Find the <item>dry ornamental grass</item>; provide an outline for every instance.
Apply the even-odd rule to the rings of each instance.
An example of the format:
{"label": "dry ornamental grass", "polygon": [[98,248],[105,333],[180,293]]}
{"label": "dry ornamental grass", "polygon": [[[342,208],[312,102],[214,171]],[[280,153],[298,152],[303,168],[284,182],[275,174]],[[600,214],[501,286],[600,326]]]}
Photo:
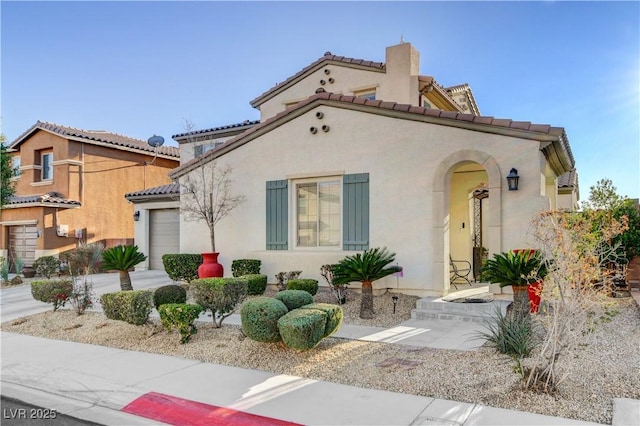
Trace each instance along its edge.
{"label": "dry ornamental grass", "polygon": [[[187,344],[180,344],[177,332],[166,333],[156,319],[151,325],[137,326],[107,319],[102,313],[88,312],[80,317],[68,310],[39,314],[2,324],[2,330],[51,338],[168,355],[233,366],[255,369],[356,386],[466,402],[602,423],[611,423],[613,397],[640,399],[640,311],[632,298],[614,300],[618,313],[607,322],[601,322],[590,337],[588,344],[561,360],[562,369],[570,375],[555,395],[538,394],[521,390],[519,375],[515,373],[512,359],[486,346],[472,352],[412,347],[403,345],[332,338],[326,338],[314,349],[302,353],[275,344],[259,343],[244,337],[238,326],[226,324],[220,329],[213,329],[211,322],[199,323],[197,332]],[[394,315],[390,294],[375,297],[376,318],[371,321],[358,319],[359,295],[351,295],[344,307],[345,323],[390,327],[408,319],[417,298],[401,295]],[[315,301],[332,302],[329,294],[318,294]]]}

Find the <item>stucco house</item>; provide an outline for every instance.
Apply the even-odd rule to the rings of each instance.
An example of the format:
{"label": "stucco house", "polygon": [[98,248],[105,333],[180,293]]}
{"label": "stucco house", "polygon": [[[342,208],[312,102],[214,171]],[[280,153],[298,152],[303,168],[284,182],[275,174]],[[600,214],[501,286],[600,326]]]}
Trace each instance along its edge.
{"label": "stucco house", "polygon": [[[575,206],[578,192],[575,163],[566,133],[561,127],[482,116],[468,83],[444,88],[431,76],[420,75],[418,52],[409,42],[387,47],[385,63],[342,57],[328,53],[250,102],[261,114],[260,123],[216,147],[188,161],[169,174],[177,182],[212,160],[233,167],[233,192],[244,195],[247,201],[219,223],[216,231],[221,263],[229,269],[232,259],[253,258],[262,260],[262,271],[271,278],[280,271],[303,270],[303,276],[321,281],[320,267],[367,248],[385,246],[397,253],[397,261],[404,269],[402,279],[390,277],[374,283],[374,288],[393,288],[412,295],[444,294],[450,289],[449,259],[465,259],[477,265],[483,246],[490,253],[530,246],[527,234],[532,217],[542,210]],[[180,252],[208,251],[207,229],[205,223],[180,221]],[[517,191],[508,189],[507,175],[519,175]]]}
{"label": "stucco house", "polygon": [[27,266],[40,256],[58,254],[76,247],[78,241],[94,242],[100,240],[108,246],[134,242],[134,207],[122,197],[132,190],[171,183],[167,172],[179,165],[179,150],[174,147],[160,147],[156,150],[144,141],[105,131],[84,130],[46,122],[38,121],[7,147],[13,161],[16,192],[8,204],[0,212],[0,255],[13,261],[18,256]]}

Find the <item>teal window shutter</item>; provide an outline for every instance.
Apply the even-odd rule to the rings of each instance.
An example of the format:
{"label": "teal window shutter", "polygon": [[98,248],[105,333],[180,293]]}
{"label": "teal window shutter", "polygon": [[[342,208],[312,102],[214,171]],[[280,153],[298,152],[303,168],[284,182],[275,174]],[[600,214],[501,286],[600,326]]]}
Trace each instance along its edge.
{"label": "teal window shutter", "polygon": [[278,180],[276,181],[266,181],[266,250],[288,250],[288,180]]}
{"label": "teal window shutter", "polygon": [[369,173],[362,173],[358,174],[343,175],[343,250],[367,250],[369,247]]}

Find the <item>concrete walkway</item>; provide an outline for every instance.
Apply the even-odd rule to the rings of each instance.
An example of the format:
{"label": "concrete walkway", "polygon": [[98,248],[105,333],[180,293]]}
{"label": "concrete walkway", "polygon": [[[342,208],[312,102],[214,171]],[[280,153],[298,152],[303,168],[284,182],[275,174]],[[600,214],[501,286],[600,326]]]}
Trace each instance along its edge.
{"label": "concrete walkway", "polygon": [[[169,424],[204,424],[237,425],[241,424],[376,425],[584,425],[592,423],[440,399],[362,388],[255,370],[232,367],[173,357],[2,332],[0,336],[2,359],[1,392],[3,396],[20,400],[78,418],[106,425],[140,425],[163,424],[162,419],[173,418]],[[472,337],[482,326],[474,322],[412,319],[390,329],[344,324],[335,337],[449,349],[476,350],[483,342]],[[614,425],[640,425],[640,401],[616,399],[614,410]],[[150,401],[166,401],[174,404],[146,411],[137,409]],[[239,314],[225,319],[225,324],[240,324]],[[256,416],[243,423],[237,420],[238,413]]]}

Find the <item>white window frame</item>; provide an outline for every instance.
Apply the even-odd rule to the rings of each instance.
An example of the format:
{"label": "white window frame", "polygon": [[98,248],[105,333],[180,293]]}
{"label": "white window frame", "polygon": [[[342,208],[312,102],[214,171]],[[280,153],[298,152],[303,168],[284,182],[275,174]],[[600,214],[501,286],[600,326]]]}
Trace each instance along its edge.
{"label": "white window frame", "polygon": [[[290,233],[290,247],[296,250],[307,250],[338,251],[342,250],[343,214],[343,185],[342,176],[337,176],[327,176],[290,180],[290,209],[289,216],[291,220],[289,221]],[[298,232],[298,227],[299,219],[298,212],[299,208],[298,203],[298,187],[301,185],[315,183],[316,185],[323,182],[335,182],[338,188],[339,200],[339,207],[338,205],[339,215],[337,220],[338,226],[337,232],[338,238],[334,245],[321,245],[319,240],[320,234],[316,230],[317,238],[316,244],[310,246],[300,245],[300,238]],[[317,221],[321,218],[318,214]]]}
{"label": "white window frame", "polygon": [[[49,181],[53,180],[54,175],[54,171],[53,160],[54,162],[53,152],[47,152],[41,154],[41,181]],[[49,161],[47,163],[47,168],[45,168],[45,157],[49,157]]]}

